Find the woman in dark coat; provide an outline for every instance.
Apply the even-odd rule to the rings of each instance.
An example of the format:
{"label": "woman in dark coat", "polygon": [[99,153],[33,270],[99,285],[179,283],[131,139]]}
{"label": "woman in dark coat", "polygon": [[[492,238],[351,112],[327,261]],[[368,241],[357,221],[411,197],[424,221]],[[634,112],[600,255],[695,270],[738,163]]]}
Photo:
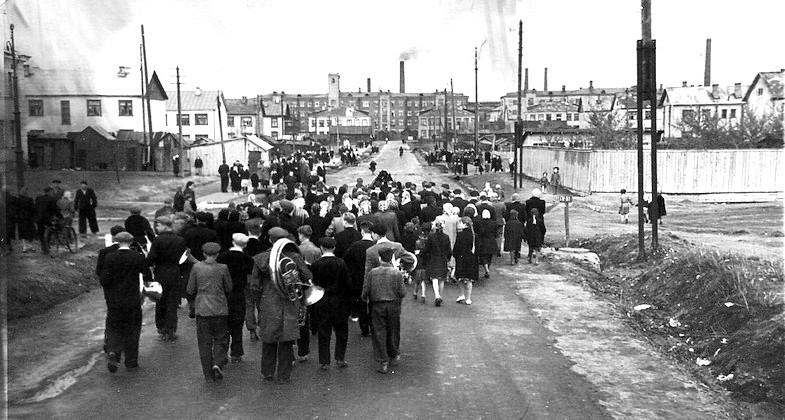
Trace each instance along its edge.
{"label": "woman in dark coat", "polygon": [[518,219],[518,213],[515,209],[510,211],[509,219],[504,228],[504,251],[509,252],[511,259],[511,264],[517,264],[518,260],[520,257],[520,251],[524,235],[524,226]]}
{"label": "woman in dark coat", "polygon": [[231,169],[229,174],[230,180],[230,184],[232,192],[236,194],[236,195],[240,193],[241,189],[241,168],[234,164]]}
{"label": "woman in dark coat", "polygon": [[496,240],[496,233],[498,225],[495,219],[491,219],[490,210],[482,209],[481,218],[477,219],[474,226],[476,235],[475,244],[475,249],[479,262],[485,270],[484,277],[489,279],[489,267],[492,262],[493,256],[500,252]]}
{"label": "woman in dark coat", "polygon": [[468,305],[472,304],[471,298],[473,283],[478,279],[479,269],[476,257],[474,253],[475,237],[471,218],[464,216],[458,221],[458,231],[453,249],[453,253],[456,263],[456,267],[454,275],[458,280],[461,293],[455,303],[464,303]]}
{"label": "woman in dark coat", "polygon": [[529,248],[528,257],[528,262],[531,263],[534,261],[534,265],[537,265],[537,254],[541,249],[546,231],[543,218],[538,209],[534,208],[530,211],[530,215],[526,220],[526,225],[524,230],[525,238]]}
{"label": "woman in dark coat", "polygon": [[441,294],[444,288],[444,283],[449,273],[448,263],[452,255],[449,238],[443,231],[443,222],[436,220],[433,224],[433,231],[427,238],[419,256],[424,259],[424,262],[427,278],[431,280],[435,298],[434,302],[437,307],[441,306],[442,301]]}

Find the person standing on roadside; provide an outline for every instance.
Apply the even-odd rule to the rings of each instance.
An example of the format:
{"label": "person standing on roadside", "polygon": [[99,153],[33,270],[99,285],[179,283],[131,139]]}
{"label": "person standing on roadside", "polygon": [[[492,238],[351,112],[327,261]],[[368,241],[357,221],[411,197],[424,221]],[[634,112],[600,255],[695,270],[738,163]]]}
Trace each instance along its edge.
{"label": "person standing on roadside", "polygon": [[629,222],[629,214],[632,204],[632,200],[627,194],[626,189],[621,189],[620,194],[620,203],[618,212],[620,216],[620,222],[626,224]]}
{"label": "person standing on roadside", "polygon": [[126,368],[130,371],[138,369],[139,340],[142,324],[142,297],[140,291],[140,277],[147,269],[144,256],[137,252],[129,249],[134,237],[129,233],[121,232],[113,236],[119,246],[117,250],[106,255],[100,274],[100,283],[103,288],[107,307],[106,324],[106,343],[107,367],[110,373],[115,373],[119,366],[121,356],[124,355]]}
{"label": "person standing on roadside", "polygon": [[385,248],[378,251],[379,266],[370,271],[364,284],[361,295],[361,299],[370,305],[374,355],[380,365],[377,371],[383,374],[388,373],[390,360],[399,361],[400,357],[399,345],[400,341],[400,320],[401,302],[406,293],[404,283],[403,274],[397,269],[392,266],[393,255],[395,251],[391,248]]}
{"label": "person standing on roadside", "polygon": [[221,188],[221,192],[228,192],[230,167],[226,163],[224,160],[220,166],[219,165],[218,171],[220,179]]}
{"label": "person standing on roadside", "polygon": [[80,189],[76,191],[74,203],[74,207],[78,212],[78,223],[79,233],[86,236],[87,223],[89,222],[90,229],[93,234],[97,234],[99,230],[96,217],[97,198],[93,189],[89,187],[87,181],[82,181],[80,184]]}
{"label": "person standing on roadside", "polygon": [[223,370],[227,363],[228,332],[227,327],[228,309],[227,296],[232,290],[232,280],[227,265],[215,262],[221,246],[214,242],[209,242],[203,245],[202,250],[205,256],[205,260],[195,264],[190,273],[187,288],[187,293],[196,297],[196,327],[198,347],[203,373],[207,381],[220,381],[223,377]]}
{"label": "person standing on roadside", "polygon": [[195,173],[197,176],[201,176],[202,174],[203,162],[200,156],[197,155],[196,159],[194,161]]}
{"label": "person standing on roadside", "polygon": [[554,167],[551,175],[550,184],[552,185],[553,189],[553,193],[554,195],[558,194],[559,189],[561,186],[561,178],[560,171],[559,167]]}
{"label": "person standing on roadside", "polygon": [[153,267],[154,277],[161,285],[163,290],[162,295],[156,303],[155,316],[156,327],[163,341],[174,341],[178,338],[176,334],[177,326],[177,309],[180,303],[181,295],[181,286],[180,259],[187,249],[185,240],[173,231],[173,220],[170,216],[157,218],[156,223],[159,234],[152,242],[147,258],[147,264]]}
{"label": "person standing on roadside", "polygon": [[46,187],[41,195],[37,196],[35,200],[35,204],[36,222],[38,234],[41,245],[42,254],[48,255],[49,253],[48,241],[45,237],[46,228],[51,223],[53,218],[60,218],[59,212],[54,194],[54,190],[50,187]]}

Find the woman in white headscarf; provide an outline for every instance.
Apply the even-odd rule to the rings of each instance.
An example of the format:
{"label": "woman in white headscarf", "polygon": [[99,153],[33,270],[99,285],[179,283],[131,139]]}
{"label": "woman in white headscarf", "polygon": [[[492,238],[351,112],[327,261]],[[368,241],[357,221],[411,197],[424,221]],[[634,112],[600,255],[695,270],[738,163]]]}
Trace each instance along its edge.
{"label": "woman in white headscarf", "polygon": [[484,269],[484,277],[489,279],[489,267],[492,262],[493,256],[499,252],[499,248],[496,240],[497,224],[495,220],[491,219],[491,215],[489,209],[483,209],[480,218],[475,221],[474,227],[476,236],[475,241],[475,250],[478,257],[478,262]]}

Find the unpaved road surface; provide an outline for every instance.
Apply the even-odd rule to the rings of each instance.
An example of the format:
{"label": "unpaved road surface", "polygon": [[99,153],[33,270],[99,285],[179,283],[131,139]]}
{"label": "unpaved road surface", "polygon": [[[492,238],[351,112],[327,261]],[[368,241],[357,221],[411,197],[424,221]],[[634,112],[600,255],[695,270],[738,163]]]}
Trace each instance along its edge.
{"label": "unpaved road surface", "polygon": [[[259,373],[260,345],[245,339],[246,358],[242,363],[229,365],[223,384],[205,384],[199,367],[194,322],[187,318],[185,307],[180,310],[179,342],[162,344],[156,338],[151,307],[146,307],[141,343],[139,371],[108,374],[100,352],[104,310],[101,292],[93,292],[41,316],[14,323],[9,348],[16,374],[11,376],[11,418],[392,418],[582,419],[627,418],[707,419],[724,418],[728,402],[723,395],[696,385],[689,376],[654,352],[647,343],[639,340],[610,307],[579,285],[548,273],[548,262],[536,267],[528,265],[509,266],[497,261],[490,279],[478,282],[471,307],[453,303],[458,291],[448,285],[443,307],[434,307],[431,293],[425,305],[407,296],[402,309],[402,362],[386,377],[375,372],[369,339],[360,337],[357,325],[351,322],[347,359],[350,368],[320,371],[316,362],[316,339],[311,342],[311,361],[296,365],[290,385],[263,384]],[[385,146],[376,161],[397,179],[418,183],[427,178],[441,184],[449,179],[418,164],[411,153],[398,158],[398,142]],[[354,167],[333,176],[331,183],[349,182],[360,176],[368,180],[372,177],[367,167]],[[66,347],[83,351],[58,352]],[[30,382],[29,377],[48,379]]]}

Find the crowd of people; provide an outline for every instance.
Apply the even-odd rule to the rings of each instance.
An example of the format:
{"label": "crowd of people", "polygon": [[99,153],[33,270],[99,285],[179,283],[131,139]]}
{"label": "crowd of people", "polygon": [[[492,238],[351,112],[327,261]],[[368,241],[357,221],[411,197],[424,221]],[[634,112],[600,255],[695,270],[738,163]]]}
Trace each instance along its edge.
{"label": "crowd of people", "polygon": [[[505,172],[504,162],[500,155],[492,153],[491,151],[477,152],[472,150],[456,151],[451,151],[444,149],[436,149],[424,153],[425,159],[429,166],[440,162],[445,162],[455,176],[469,175],[469,167],[473,165],[475,174]],[[512,171],[513,162],[508,162],[507,169]]]}
{"label": "crowd of people", "polygon": [[[228,205],[216,214],[191,207],[189,199],[181,209],[167,202],[150,224],[135,208],[124,225],[111,228],[115,243],[100,252],[96,270],[107,300],[106,347],[109,372],[116,372],[122,359],[129,370],[137,369],[141,313],[140,276],[146,283],[153,280],[161,285],[161,295],[156,297],[155,324],[162,341],[177,341],[178,307],[185,297],[190,318],[196,318],[197,341],[204,378],[209,381],[222,380],[228,362],[240,362],[244,356],[243,337],[245,330],[251,342],[261,341],[261,373],[264,380],[288,382],[295,363],[309,360],[311,335],[317,335],[319,369],[329,370],[334,361],[337,368],[349,367],[346,356],[350,320],[358,322],[361,335],[371,337],[378,372],[385,373],[400,360],[400,304],[408,292],[415,301],[441,306],[445,298],[445,283],[457,284],[456,303],[472,305],[472,284],[491,276],[494,259],[509,251],[511,264],[517,264],[523,240],[529,243],[528,262],[536,263],[545,232],[545,203],[536,189],[525,203],[515,193],[507,203],[492,186],[466,194],[459,188],[425,182],[420,185],[395,180],[383,169],[370,184],[359,177],[353,185],[329,186],[319,176],[305,181],[280,179],[266,189],[260,184],[247,198]],[[307,308],[301,299],[290,300],[275,283],[273,244],[290,240],[297,248],[282,248],[301,283],[324,290],[324,297]],[[332,354],[331,337],[336,337]]]}

